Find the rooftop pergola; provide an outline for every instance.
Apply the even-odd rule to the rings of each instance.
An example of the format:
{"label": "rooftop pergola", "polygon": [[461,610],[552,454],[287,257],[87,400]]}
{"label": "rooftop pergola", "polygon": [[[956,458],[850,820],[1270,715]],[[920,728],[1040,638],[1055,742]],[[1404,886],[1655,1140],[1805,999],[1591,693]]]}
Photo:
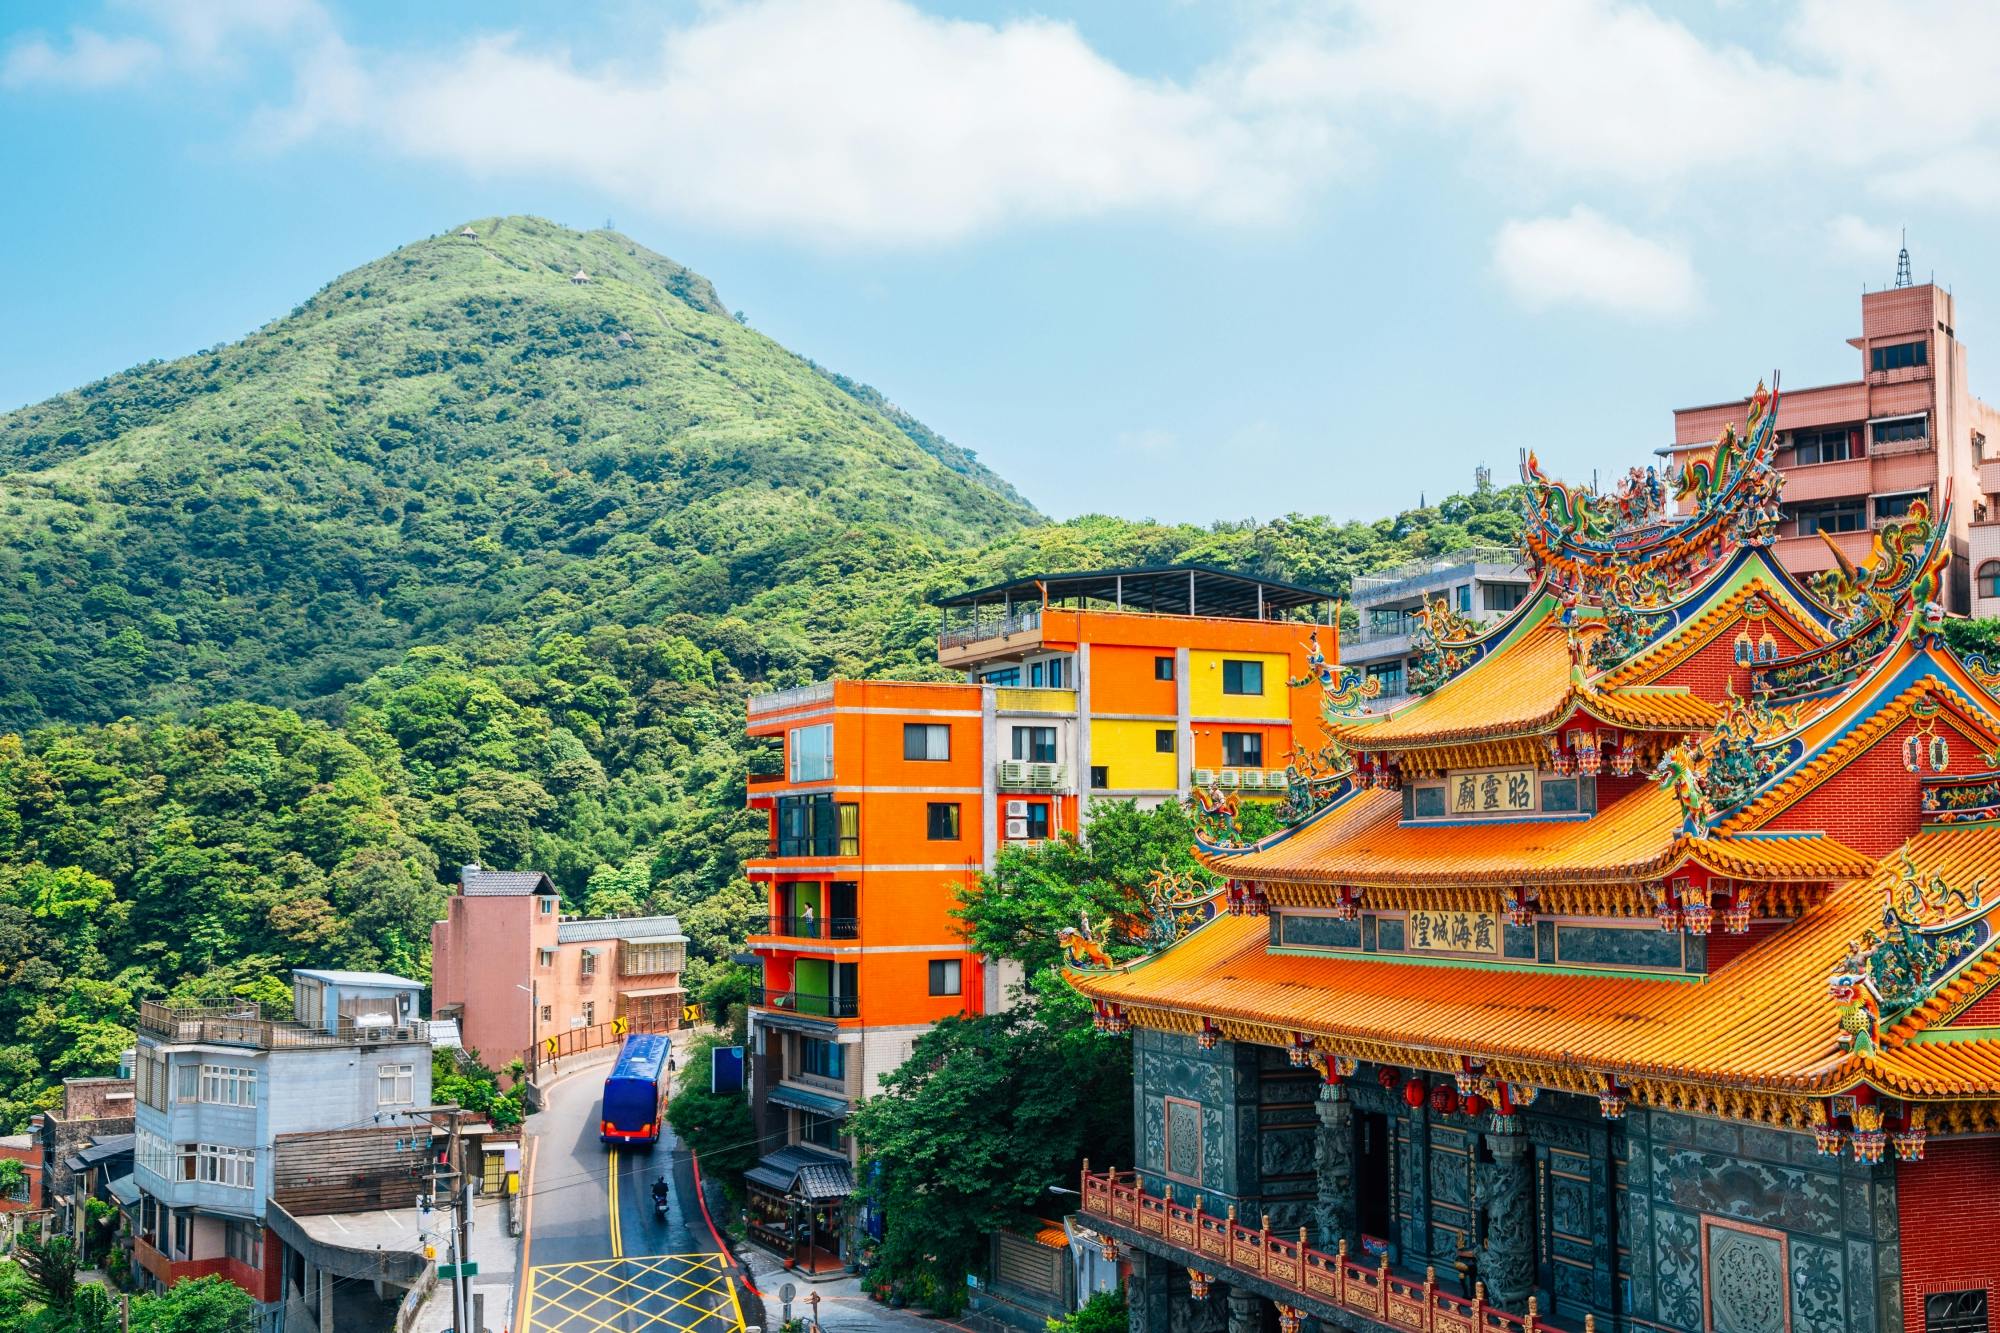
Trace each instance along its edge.
{"label": "rooftop pergola", "polygon": [[1305,608],[1314,608],[1314,620],[1330,613],[1338,598],[1330,592],[1195,564],[1071,572],[1025,577],[939,598],[948,625],[958,611],[963,619],[974,620],[1047,606],[1110,609],[1161,614],[1257,620],[1286,616]]}

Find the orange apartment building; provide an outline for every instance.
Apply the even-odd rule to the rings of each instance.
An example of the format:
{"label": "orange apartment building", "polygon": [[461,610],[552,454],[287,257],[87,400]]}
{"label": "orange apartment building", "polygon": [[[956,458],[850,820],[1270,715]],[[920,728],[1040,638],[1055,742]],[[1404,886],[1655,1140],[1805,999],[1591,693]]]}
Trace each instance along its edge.
{"label": "orange apartment building", "polygon": [[[1783,521],[1774,552],[1792,573],[1809,574],[1835,566],[1828,538],[1855,564],[1865,563],[1877,528],[1904,515],[1914,499],[1925,499],[1936,513],[1947,489],[1953,498],[1950,610],[2000,615],[2000,479],[2000,459],[1986,460],[2000,445],[2000,414],[1969,392],[1965,349],[1956,337],[1954,297],[1933,282],[1863,293],[1860,335],[1848,340],[1859,358],[1856,379],[1804,389],[1784,384],[1778,469],[1784,473]],[[1675,410],[1672,461],[1677,468],[1700,450],[1711,448],[1724,424],[1743,422],[1747,399]],[[1974,564],[1984,571],[1981,589],[1969,589],[1968,573]]]}
{"label": "orange apartment building", "polygon": [[1092,799],[1159,804],[1212,780],[1254,797],[1281,798],[1295,740],[1318,745],[1317,695],[1287,687],[1306,671],[1306,638],[1335,605],[1330,594],[1197,566],[1047,575],[971,591],[945,600],[938,660],[965,675],[964,682],[829,681],[749,699],[747,733],[770,744],[770,762],[749,780],[749,805],[770,813],[770,854],[747,863],[746,874],[768,889],[768,911],[749,941],[763,966],[763,990],[752,1012],[748,1072],[753,1114],[769,1152],[748,1174],[752,1234],[808,1272],[838,1269],[846,1245],[852,1152],[842,1128],[847,1112],[907,1058],[918,1036],[941,1018],[1005,1005],[1020,976],[967,950],[951,914],[957,888],[974,884],[1003,846],[1075,833]]}

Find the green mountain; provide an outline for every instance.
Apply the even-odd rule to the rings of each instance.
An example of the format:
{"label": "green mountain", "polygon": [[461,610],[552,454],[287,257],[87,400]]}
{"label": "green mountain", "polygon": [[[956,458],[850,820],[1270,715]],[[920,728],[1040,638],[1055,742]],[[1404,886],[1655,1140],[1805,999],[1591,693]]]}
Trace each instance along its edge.
{"label": "green mountain", "polygon": [[340,277],[295,310],[240,342],[122,373],[0,418],[0,727],[241,699],[308,706],[365,677],[413,643],[444,641],[548,603],[588,602],[597,617],[636,624],[669,612],[723,613],[800,578],[824,579],[829,544],[858,566],[890,547],[972,545],[1037,520],[1008,484],[866,386],[824,371],[731,318],[708,280],[612,231],[579,233],[534,218],[497,218],[408,246]]}
{"label": "green mountain", "polygon": [[0,1133],[52,1102],[61,1078],[114,1068],[141,998],[246,995],[283,1007],[289,966],[385,968],[425,977],[429,931],[453,868],[467,861],[548,869],[576,910],[677,912],[692,941],[689,987],[715,995],[740,982],[726,963],[764,899],[740,874],[767,837],[765,818],[745,811],[744,696],[833,674],[936,678],[934,595],[1035,570],[1195,560],[1341,589],[1355,572],[1469,543],[1510,541],[1519,521],[1512,496],[1489,488],[1370,524],[1299,516],[1196,528],[1098,516],[1045,524],[1006,484],[878,394],[791,354],[730,318],[706,280],[618,235],[510,217],[412,245],[339,279],[289,315],[237,344],[127,372],[0,418]]}

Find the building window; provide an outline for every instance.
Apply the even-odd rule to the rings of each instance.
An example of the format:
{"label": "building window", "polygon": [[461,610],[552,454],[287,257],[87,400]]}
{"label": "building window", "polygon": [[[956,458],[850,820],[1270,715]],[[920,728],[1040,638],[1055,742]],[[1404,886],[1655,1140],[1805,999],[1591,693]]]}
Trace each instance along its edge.
{"label": "building window", "polygon": [[1871,371],[1878,372],[1927,365],[1927,345],[1924,340],[1912,342],[1876,347],[1871,350]]}
{"label": "building window", "polygon": [[800,1142],[831,1150],[837,1150],[839,1137],[838,1120],[801,1111],[800,1116]]}
{"label": "building window", "polygon": [[1373,665],[1367,668],[1368,677],[1381,681],[1381,694],[1391,696],[1403,694],[1403,668],[1400,661],[1386,663]]}
{"label": "building window", "polygon": [[931,841],[955,841],[960,839],[960,825],[961,805],[955,802],[932,802],[927,804],[927,838]]}
{"label": "building window", "polygon": [[596,974],[598,961],[597,951],[593,949],[584,949],[580,956],[580,975],[584,977],[592,977]]}
{"label": "building window", "polygon": [[1988,1292],[1982,1288],[1924,1294],[1924,1333],[1986,1333],[1988,1326]]}
{"label": "building window", "polygon": [[1913,502],[1927,498],[1927,491],[1919,491],[1893,495],[1876,496],[1873,501],[1875,522],[1879,523],[1901,519],[1907,516]]}
{"label": "building window", "polygon": [[1056,658],[1029,664],[1029,686],[1035,688],[1065,688],[1065,659]]}
{"label": "building window", "polygon": [[637,941],[625,941],[621,953],[621,974],[625,976],[647,976],[680,972],[684,960],[684,946],[676,942],[644,943]]}
{"label": "building window", "polygon": [[777,802],[778,838],[776,854],[781,856],[830,855],[858,855],[858,806],[851,803],[836,803],[830,795],[780,797]]}
{"label": "building window", "polygon": [[1173,728],[1162,728],[1155,731],[1155,745],[1156,753],[1173,754],[1176,750],[1176,734]]}
{"label": "building window", "polygon": [[257,1070],[249,1067],[210,1065],[205,1064],[200,1067],[200,1100],[205,1103],[239,1106],[254,1106],[256,1101]]}
{"label": "building window", "polygon": [[1862,455],[1861,432],[1859,426],[1838,426],[1811,430],[1801,430],[1793,433],[1794,464],[1805,465],[1842,461]]}
{"label": "building window", "polygon": [[1259,696],[1263,695],[1263,663],[1258,661],[1224,660],[1223,665],[1223,693],[1227,695]]}
{"label": "building window", "polygon": [[580,1015],[581,1021],[580,1026],[587,1027],[595,1026],[595,1002],[588,1000],[582,1002]]}
{"label": "building window", "polygon": [[174,1070],[175,1093],[174,1100],[179,1103],[195,1103],[200,1097],[199,1086],[200,1068],[195,1062],[186,1062],[172,1066]]}
{"label": "building window", "polygon": [[1481,586],[1484,610],[1491,612],[1501,612],[1513,610],[1521,604],[1525,597],[1526,589],[1524,585],[1509,583],[1488,583]]}
{"label": "building window", "polygon": [[555,900],[553,895],[539,895],[538,906],[540,914],[545,915],[553,914]]}
{"label": "building window", "polygon": [[1026,806],[1026,838],[1033,840],[1047,839],[1050,835],[1050,806],[1044,802],[1032,802]]}
{"label": "building window", "polygon": [[255,1222],[231,1220],[225,1223],[225,1253],[227,1257],[253,1268],[261,1268],[261,1228]]}
{"label": "building window", "polygon": [[908,723],[903,726],[903,756],[905,760],[920,761],[944,761],[950,758],[950,727],[942,724],[920,724]]}
{"label": "building window", "polygon": [[175,1257],[184,1259],[191,1256],[192,1226],[192,1213],[185,1211],[173,1213],[173,1245]]}
{"label": "building window", "polygon": [[837,827],[838,831],[836,848],[838,856],[859,856],[859,807],[857,803],[841,803],[836,808]]}
{"label": "building window", "polygon": [[138,1129],[135,1134],[134,1152],[136,1165],[165,1180],[173,1180],[177,1177],[176,1164],[177,1151],[174,1146],[156,1134],[144,1129]]}
{"label": "building window", "polygon": [[1926,416],[1920,415],[1874,423],[1871,428],[1873,446],[1905,442],[1926,440],[1928,434]]}
{"label": "building window", "polygon": [[1016,760],[1041,763],[1056,763],[1056,727],[1016,726],[1012,728],[1012,758]]}
{"label": "building window", "polygon": [[1457,585],[1454,591],[1454,598],[1457,610],[1463,613],[1469,613],[1472,609],[1472,584]]}
{"label": "building window", "polygon": [[1979,567],[1977,577],[1979,597],[2000,598],[2000,561],[1987,561]]}
{"label": "building window", "polygon": [[794,729],[789,732],[789,779],[794,782],[829,780],[833,777],[833,726],[829,724]]}
{"label": "building window", "polygon": [[1173,681],[1175,677],[1175,658],[1170,655],[1155,655],[1154,660],[1154,677],[1156,681]]}
{"label": "building window", "polygon": [[398,1065],[386,1065],[378,1067],[378,1106],[405,1105],[414,1105],[414,1066],[406,1064]]}
{"label": "building window", "polygon": [[1224,731],[1222,735],[1224,767],[1262,768],[1262,732],[1236,732]]}
{"label": "building window", "polygon": [[929,979],[929,993],[933,996],[956,996],[961,994],[961,961],[955,959],[931,960],[928,965]]}
{"label": "building window", "polygon": [[1823,532],[1832,533],[1859,531],[1867,525],[1866,502],[1861,499],[1850,499],[1814,506],[1800,506],[1794,509],[1793,515],[1797,525],[1797,535],[1808,536]]}
{"label": "building window", "polygon": [[981,683],[998,687],[1012,687],[1020,685],[1021,673],[1019,667],[1009,667],[983,673],[980,677]]}
{"label": "building window", "polygon": [[540,1022],[547,1023],[552,1021],[552,1005],[541,1005],[539,1011],[539,1018]]}
{"label": "building window", "polygon": [[800,1063],[800,1073],[836,1081],[844,1081],[845,1073],[844,1049],[839,1043],[816,1038],[801,1038]]}
{"label": "building window", "polygon": [[[255,1149],[205,1144],[197,1144],[183,1149],[183,1179],[235,1188],[251,1189],[255,1187]],[[192,1161],[192,1174],[188,1174],[190,1157]]]}
{"label": "building window", "polygon": [[555,964],[556,951],[551,948],[540,948],[538,952],[538,966],[545,968],[551,967]]}
{"label": "building window", "polygon": [[1090,769],[1090,785],[1093,790],[1105,790],[1109,788],[1108,765],[1093,765]]}

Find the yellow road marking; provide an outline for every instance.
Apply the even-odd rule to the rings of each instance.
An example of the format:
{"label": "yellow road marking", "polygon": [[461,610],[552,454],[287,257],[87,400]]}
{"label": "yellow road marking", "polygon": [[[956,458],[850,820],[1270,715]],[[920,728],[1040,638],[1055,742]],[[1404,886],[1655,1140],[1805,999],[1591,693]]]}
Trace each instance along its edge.
{"label": "yellow road marking", "polygon": [[521,1176],[522,1238],[521,1258],[522,1282],[517,1321],[525,1330],[528,1326],[534,1284],[533,1271],[529,1261],[532,1237],[531,1217],[533,1193],[533,1174],[539,1138],[531,1136],[526,1139],[527,1160]]}
{"label": "yellow road marking", "polygon": [[608,1154],[609,1166],[608,1187],[610,1238],[612,1258],[623,1258],[621,1227],[619,1215],[618,1182],[620,1163],[618,1151],[613,1147]]}
{"label": "yellow road marking", "polygon": [[[744,1327],[740,1304],[727,1268],[716,1254],[632,1257],[546,1265],[533,1276],[541,1298],[539,1319],[524,1316],[517,1326],[525,1333],[571,1333],[611,1329],[622,1320],[628,1328],[673,1333],[740,1333]],[[655,1278],[657,1287],[640,1287],[641,1280]],[[713,1307],[697,1303],[706,1297],[714,1298]],[[664,1289],[668,1286],[681,1286],[679,1295]]]}

